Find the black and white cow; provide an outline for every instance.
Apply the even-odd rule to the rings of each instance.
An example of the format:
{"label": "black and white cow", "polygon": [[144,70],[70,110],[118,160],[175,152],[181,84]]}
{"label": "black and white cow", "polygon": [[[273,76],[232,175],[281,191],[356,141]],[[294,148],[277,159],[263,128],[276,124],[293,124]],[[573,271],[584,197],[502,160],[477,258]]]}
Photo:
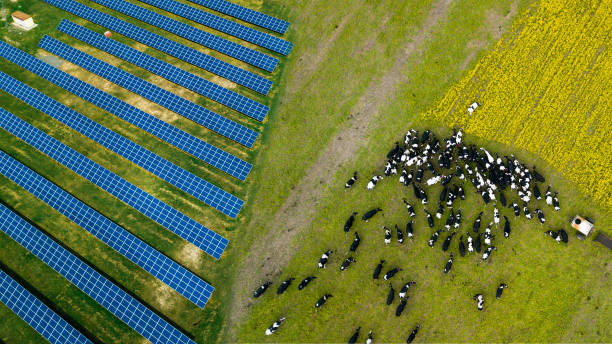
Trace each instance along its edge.
{"label": "black and white cow", "polygon": [[547,231],[546,230],[545,234],[548,235],[557,241],[557,243],[560,243],[562,241],[562,237],[558,234],[558,232],[551,230]]}
{"label": "black and white cow", "polygon": [[349,218],[346,221],[344,225],[344,230],[345,232],[349,232],[353,225],[355,217],[357,214],[357,212],[353,212]]}
{"label": "black and white cow", "polygon": [[448,273],[451,270],[453,262],[453,254],[451,253],[450,257],[446,264],[445,265],[444,269],[444,273]]}
{"label": "black and white cow", "polygon": [[256,290],[253,294],[253,297],[256,298],[260,297],[268,288],[272,283],[273,282],[268,281],[264,283],[259,287]]}
{"label": "black and white cow", "polygon": [[438,238],[440,231],[439,229],[438,231],[434,232],[430,238],[428,242],[428,245],[431,247],[433,247]]}
{"label": "black and white cow", "polygon": [[357,261],[352,257],[349,257],[345,259],[341,265],[340,270],[343,271],[347,269],[351,264],[352,263]]}
{"label": "black and white cow", "polygon": [[512,203],[512,205],[511,205],[513,209],[515,216],[520,216],[520,208],[518,204],[516,203]]}
{"label": "black and white cow", "polygon": [[549,184],[545,193],[545,200],[547,205],[552,205],[552,201],[553,199],[552,194],[550,190],[550,186]]}
{"label": "black and white cow", "polygon": [[445,227],[448,231],[454,225],[455,219],[454,211],[451,207],[451,211],[447,219],[445,225]]}
{"label": "black and white cow", "polygon": [[373,279],[378,279],[381,272],[382,267],[385,262],[385,260],[380,260],[379,264],[376,267],[373,273]]}
{"label": "black and white cow", "polygon": [[462,185],[461,184],[458,188],[458,194],[461,200],[465,200],[465,193]]}
{"label": "black and white cow", "polygon": [[480,227],[481,221],[481,217],[483,213],[484,212],[480,212],[473,225],[473,231],[476,233],[478,233]]}
{"label": "black and white cow", "polygon": [[391,243],[392,235],[391,230],[385,226],[383,226],[384,232],[384,241],[386,245],[390,244]]}
{"label": "black and white cow", "polygon": [[328,299],[334,295],[331,294],[326,294],[324,295],[318,299],[315,305],[316,308],[319,308],[325,304],[327,300]]}
{"label": "black and white cow", "polygon": [[532,217],[531,213],[528,208],[526,202],[524,202],[523,205],[523,213],[524,213],[526,218],[530,220]]}
{"label": "black and white cow", "polygon": [[479,311],[482,311],[484,307],[484,296],[481,294],[477,294],[473,296],[473,299],[477,301],[477,307]]}
{"label": "black and white cow", "polygon": [[373,176],[370,180],[367,185],[367,189],[369,190],[373,190],[377,183],[379,181],[383,179],[383,176],[379,175],[375,176]]}
{"label": "black and white cow", "polygon": [[373,338],[373,332],[374,331],[370,330],[368,336],[367,341],[366,339],[366,344],[372,344]]}
{"label": "black and white cow", "polygon": [[456,229],[460,226],[461,220],[461,209],[458,209],[456,214],[455,217],[454,224],[454,228]]}
{"label": "black and white cow", "polygon": [[353,174],[353,175],[345,184],[345,189],[348,189],[352,187],[356,181],[357,179],[357,174],[356,170]]}
{"label": "black and white cow", "polygon": [[545,223],[546,220],[544,214],[540,209],[536,209],[535,212],[541,224]]}
{"label": "black and white cow", "polygon": [[399,295],[400,298],[402,298],[406,297],[406,294],[409,289],[412,285],[416,285],[416,283],[415,281],[411,281],[407,283],[401,288],[401,289],[398,295]]}
{"label": "black and white cow", "polygon": [[499,224],[500,220],[500,215],[499,211],[495,205],[494,210],[494,215],[493,213],[494,222],[496,225]]}
{"label": "black and white cow", "polygon": [[509,238],[511,232],[510,223],[507,217],[504,215],[505,220],[504,229],[504,236],[505,238]]}
{"label": "black and white cow", "polygon": [[284,316],[273,323],[270,327],[266,329],[265,334],[266,335],[271,335],[276,332],[285,319]]}
{"label": "black and white cow", "polygon": [[396,230],[398,243],[402,244],[404,241],[404,236],[402,231],[395,223],[395,228]]}
{"label": "black and white cow", "polygon": [[318,267],[321,268],[325,268],[325,266],[329,259],[329,255],[334,251],[330,250],[327,250],[327,251],[323,253],[318,263]]}
{"label": "black and white cow", "polygon": [[415,217],[415,213],[414,209],[410,203],[408,202],[406,198],[403,198],[403,201],[406,207],[411,218],[413,218]]}
{"label": "black and white cow", "polygon": [[413,330],[407,339],[407,344],[411,344],[414,340],[420,328],[420,325],[417,325]]}
{"label": "black and white cow", "polygon": [[413,238],[413,223],[415,223],[411,220],[412,221],[407,222],[406,227],[406,233],[409,238]]}
{"label": "black and white cow", "polygon": [[399,317],[405,308],[405,307],[407,303],[406,299],[401,299],[399,305],[397,306],[395,315]]}
{"label": "black and white cow", "polygon": [[560,206],[559,201],[557,196],[557,192],[555,192],[553,196],[552,203],[554,207],[555,211],[559,211],[560,210]]}
{"label": "black and white cow", "polygon": [[349,249],[350,252],[355,252],[357,249],[360,243],[360,238],[357,232],[354,232],[355,237]]}
{"label": "black and white cow", "polygon": [[493,224],[493,222],[490,222],[490,223],[486,229],[485,230],[484,237],[484,241],[485,245],[491,245],[491,240],[493,236],[491,233],[491,229]]}
{"label": "black and white cow", "polygon": [[402,270],[401,268],[394,268],[390,270],[384,275],[384,280],[388,280],[393,277],[396,273]]}
{"label": "black and white cow", "polygon": [[489,246],[485,251],[483,254],[482,258],[483,260],[487,260],[490,256],[493,250],[496,250],[496,247],[494,246]]}
{"label": "black and white cow", "polygon": [[284,293],[287,290],[291,283],[295,278],[289,278],[281,283],[277,290],[277,294],[280,295]]}
{"label": "black and white cow", "polygon": [[367,222],[374,216],[379,212],[383,210],[380,208],[375,208],[368,211],[362,216],[362,220],[366,222]]}
{"label": "black and white cow", "polygon": [[564,243],[568,243],[568,236],[567,232],[563,229],[559,229],[558,232],[558,233],[561,238],[561,239]]}
{"label": "black and white cow", "polygon": [[386,303],[387,305],[391,305],[393,301],[395,295],[395,291],[391,283],[389,283],[389,288],[390,288],[387,296]]}
{"label": "black and white cow", "polygon": [[508,288],[508,285],[504,283],[501,283],[497,289],[496,294],[496,298],[499,299],[501,298],[503,291],[504,288]]}
{"label": "black and white cow", "polygon": [[351,337],[350,338],[348,342],[350,344],[355,344],[359,336],[359,332],[361,328],[362,327],[358,327]]}
{"label": "black and white cow", "polygon": [[466,232],[467,240],[467,249],[468,253],[472,253],[474,250],[473,243],[473,239],[469,232]]}
{"label": "black and white cow", "polygon": [[317,278],[314,276],[310,276],[308,277],[307,277],[299,283],[298,288],[298,290],[302,290],[313,280]]}
{"label": "black and white cow", "polygon": [[444,211],[444,206],[442,202],[439,202],[438,208],[436,214],[436,218],[441,219],[442,216]]}
{"label": "black and white cow", "polygon": [[428,224],[430,228],[433,228],[434,226],[434,221],[433,217],[428,210],[424,209],[424,212],[426,212]]}

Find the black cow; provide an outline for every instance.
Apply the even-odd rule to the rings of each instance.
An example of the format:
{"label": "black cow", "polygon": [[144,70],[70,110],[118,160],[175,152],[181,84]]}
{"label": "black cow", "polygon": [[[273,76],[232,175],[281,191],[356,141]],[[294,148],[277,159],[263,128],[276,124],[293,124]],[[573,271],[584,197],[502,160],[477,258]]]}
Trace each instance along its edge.
{"label": "black cow", "polygon": [[449,234],[445,240],[442,246],[442,249],[444,252],[447,251],[450,245],[452,239],[456,234],[456,232],[452,232],[454,233]]}
{"label": "black cow", "polygon": [[320,308],[322,306],[326,303],[327,299],[333,296],[332,294],[326,294],[319,298],[315,305],[316,308]]}
{"label": "black cow", "polygon": [[391,283],[389,283],[390,290],[389,291],[387,296],[386,303],[387,305],[391,305],[393,301],[395,295],[395,291]]}
{"label": "black cow", "polygon": [[453,262],[453,254],[451,253],[450,257],[446,264],[444,269],[444,273],[448,273],[451,270]]}
{"label": "black cow", "polygon": [[406,233],[409,238],[412,238],[413,236],[413,221],[411,221],[406,224]]}
{"label": "black cow", "polygon": [[438,238],[440,231],[439,229],[438,231],[434,232],[430,238],[428,242],[428,245],[431,247],[433,247]]}
{"label": "black cow", "polygon": [[357,232],[354,232],[355,238],[352,243],[349,249],[351,252],[355,252],[358,247],[360,243],[360,238]]}
{"label": "black cow", "polygon": [[451,207],[451,211],[446,221],[445,227],[448,231],[454,224],[455,218],[454,211]]}
{"label": "black cow", "polygon": [[504,208],[507,204],[506,199],[502,191],[500,189],[499,194],[499,198],[500,202]]}
{"label": "black cow", "polygon": [[357,179],[357,172],[355,171],[353,175],[345,184],[345,188],[347,189],[352,187]]}
{"label": "black cow", "polygon": [[359,336],[359,332],[361,327],[358,327],[354,333],[350,338],[348,342],[350,344],[355,344]]}
{"label": "black cow", "polygon": [[314,276],[310,276],[308,277],[307,277],[299,283],[298,288],[298,290],[302,290],[313,280],[317,278]]}
{"label": "black cow", "polygon": [[481,221],[481,217],[483,213],[484,212],[480,212],[478,216],[473,225],[473,231],[476,233],[478,233],[480,227]]}
{"label": "black cow", "polygon": [[387,280],[388,280],[394,276],[397,272],[401,271],[401,268],[395,268],[388,271],[387,272],[384,276],[384,279]]}
{"label": "black cow", "polygon": [[503,291],[504,288],[508,288],[508,285],[504,283],[501,283],[498,288],[496,292],[496,298],[499,299],[501,298]]}
{"label": "black cow", "polygon": [[463,257],[464,257],[466,253],[466,249],[465,245],[463,241],[463,236],[460,236],[459,243],[459,247],[458,245],[460,256]]}
{"label": "black cow", "polygon": [[329,256],[333,251],[331,250],[327,250],[327,251],[323,253],[318,263],[318,267],[321,268],[325,268],[326,263],[328,262]]}
{"label": "black cow", "polygon": [[293,279],[295,278],[290,278],[282,282],[282,284],[278,287],[277,292],[278,295],[280,295],[284,293],[290,285]]}
{"label": "black cow", "polygon": [[396,313],[395,314],[396,316],[400,316],[403,311],[405,307],[407,302],[406,299],[402,299],[396,309]]}
{"label": "black cow", "polygon": [[474,248],[478,254],[479,253],[481,252],[481,236],[479,233],[474,240]]}
{"label": "black cow", "polygon": [[568,243],[568,235],[565,230],[559,228],[558,233],[564,243]]}
{"label": "black cow", "polygon": [[373,274],[373,279],[378,279],[381,272],[382,267],[385,262],[385,260],[380,260],[379,264],[376,267]]}
{"label": "black cow", "polygon": [[511,231],[510,224],[508,218],[504,215],[505,220],[504,229],[504,237],[508,239]]}
{"label": "black cow", "polygon": [[420,325],[417,325],[413,330],[407,339],[407,344],[408,344],[412,343],[416,336],[420,328]]}
{"label": "black cow", "polygon": [[357,212],[353,212],[349,218],[346,221],[344,225],[344,230],[345,232],[349,232],[353,225],[355,217],[356,214],[357,216]]}
{"label": "black cow", "polygon": [[268,288],[272,283],[273,282],[268,281],[263,284],[254,292],[253,297],[256,298],[260,297]]}
{"label": "black cow", "polygon": [[404,236],[402,231],[395,223],[395,227],[397,235],[397,239],[400,244],[402,244],[404,241]]}
{"label": "black cow", "polygon": [[402,287],[402,288],[399,293],[399,297],[402,298],[406,297],[406,294],[409,289],[412,285],[416,285],[416,283],[415,281],[411,281],[407,283]]}
{"label": "black cow", "polygon": [[399,145],[399,142],[395,142],[395,147],[388,152],[387,155],[387,159],[391,159],[396,156],[396,155],[400,153],[401,149]]}
{"label": "black cow", "polygon": [[424,210],[427,215],[427,219],[429,227],[432,228],[434,227],[434,222],[433,217],[430,213],[430,212],[425,209]]}
{"label": "black cow", "polygon": [[534,164],[533,171],[533,175],[535,179],[539,182],[543,183],[545,182],[545,178],[539,173],[536,170],[536,168]]}
{"label": "black cow", "polygon": [[462,214],[461,213],[461,209],[458,209],[458,210],[455,217],[454,226],[455,229],[459,227],[461,222],[461,218]]}
{"label": "black cow", "polygon": [[370,210],[365,213],[362,217],[362,220],[366,222],[375,215],[383,209],[379,208],[376,208],[371,210]]}
{"label": "black cow", "polygon": [[348,268],[351,264],[352,263],[357,261],[352,257],[349,257],[345,259],[341,265],[340,270],[343,271]]}
{"label": "black cow", "polygon": [[461,200],[465,200],[465,193],[463,188],[461,184],[458,188],[458,194]]}
{"label": "black cow", "polygon": [[534,197],[537,199],[535,200],[540,200],[541,198],[541,193],[537,185],[537,184],[534,183],[534,187],[533,191]]}

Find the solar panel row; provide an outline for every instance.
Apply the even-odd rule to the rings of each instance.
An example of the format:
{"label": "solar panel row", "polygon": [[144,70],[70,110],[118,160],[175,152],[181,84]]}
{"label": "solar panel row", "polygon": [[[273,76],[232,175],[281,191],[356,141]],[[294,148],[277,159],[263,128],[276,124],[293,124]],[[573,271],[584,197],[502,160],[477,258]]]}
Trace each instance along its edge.
{"label": "solar panel row", "polygon": [[[181,343],[195,343],[190,339],[152,311],[75,256],[50,238],[36,229],[22,218],[0,203],[0,229],[25,248],[48,265],[78,288],[152,343],[168,344]],[[58,343],[76,343],[72,340],[59,340]],[[0,159],[4,160],[5,153],[0,150]],[[0,293],[6,292],[6,288],[0,288]]]}
{"label": "solar panel row", "polygon": [[108,53],[149,71],[177,84],[200,94],[257,120],[263,121],[269,110],[268,107],[255,101],[174,66],[95,32],[64,19],[60,23],[58,30],[93,46]]}
{"label": "solar panel row", "polygon": [[[4,271],[0,269],[0,302],[3,303],[51,343],[55,344],[76,343],[92,343],[89,340],[32,294],[8,275]],[[2,222],[7,222],[4,213],[0,220]],[[6,208],[0,203],[0,213]]]}
{"label": "solar panel row", "polygon": [[215,74],[265,95],[269,90],[272,85],[271,81],[253,73],[247,71],[183,45],[116,18],[112,16],[79,3],[72,0],[44,0],[45,2],[104,27],[144,44]]}
{"label": "solar panel row", "polygon": [[219,255],[219,251],[223,251],[228,241],[216,233],[171,207],[110,171],[26,122],[6,111],[0,108],[0,127],[6,130],[63,165],[135,209],[172,232],[193,244],[212,256]]}
{"label": "solar panel row", "polygon": [[165,16],[125,1],[121,0],[89,0],[104,6],[164,30],[206,47],[217,51],[272,73],[278,63],[278,59],[227,40]]}
{"label": "solar panel row", "polygon": [[159,252],[147,244],[99,213],[5,153],[0,150],[0,173],[8,178],[75,223],[130,260],[175,290],[200,307],[204,307],[214,288],[198,277]]}
{"label": "solar panel row", "polygon": [[288,55],[293,45],[287,41],[226,19],[210,13],[173,0],[138,0],[140,1],[206,26],[221,32],[225,33],[284,55]]}
{"label": "solar panel row", "polygon": [[257,137],[258,133],[246,127],[195,104],[166,90],[89,55],[50,37],[45,35],[38,46],[62,58],[131,91],[205,127],[248,147],[252,146]]}
{"label": "solar panel row", "polygon": [[0,89],[18,98],[33,107],[68,126],[146,170],[219,210],[234,219],[245,202],[153,153],[124,137],[114,132],[47,96],[1,72],[0,73]]}
{"label": "solar panel row", "polygon": [[289,26],[288,22],[270,16],[232,3],[224,0],[190,0],[190,1],[216,11],[253,24],[279,33],[284,34]]}
{"label": "solar panel row", "polygon": [[138,127],[213,166],[237,178],[244,180],[250,171],[252,165],[171,125],[132,106],[58,69],[47,64],[4,42],[0,41],[0,56],[38,75],[97,106]]}

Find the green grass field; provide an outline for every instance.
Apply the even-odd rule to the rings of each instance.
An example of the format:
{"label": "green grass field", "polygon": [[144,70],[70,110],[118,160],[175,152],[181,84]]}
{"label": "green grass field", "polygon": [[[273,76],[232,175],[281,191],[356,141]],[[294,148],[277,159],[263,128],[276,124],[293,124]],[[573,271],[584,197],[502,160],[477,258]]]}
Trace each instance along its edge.
{"label": "green grass field", "polygon": [[[237,1],[292,22],[286,38],[295,44],[292,52],[271,77],[276,86],[265,99],[239,86],[237,90],[272,107],[264,126],[54,31],[61,18],[67,18],[100,32],[105,30],[36,0],[7,2],[8,7],[33,14],[40,27],[23,35],[5,26],[0,32],[2,39],[33,54],[42,35],[48,34],[127,70],[263,133],[251,152],[124,90],[66,63],[61,68],[123,99],[255,164],[246,183],[237,182],[199,164],[196,160],[49,83],[8,63],[0,63],[0,70],[24,82],[200,176],[248,201],[237,220],[233,222],[186,194],[0,91],[3,107],[231,240],[224,256],[218,262],[7,133],[0,130],[0,148],[87,203],[212,284],[216,291],[203,311],[163,284],[1,176],[0,199],[29,219],[195,337],[198,343],[249,341],[345,342],[356,325],[375,329],[377,341],[403,341],[416,323],[424,324],[418,339],[430,341],[520,341],[607,342],[612,336],[607,319],[611,319],[609,267],[610,253],[596,243],[572,240],[566,248],[541,235],[540,227],[520,222],[509,241],[504,242],[486,265],[474,257],[458,259],[450,275],[440,273],[446,257],[439,248],[427,248],[422,219],[414,243],[383,248],[380,225],[405,221],[405,211],[401,206],[402,190],[394,180],[384,180],[374,193],[364,193],[364,179],[382,167],[382,156],[408,129],[430,127],[441,133],[448,131],[417,116],[430,108],[493,45],[514,18],[538,1],[357,1],[345,2],[303,1]],[[0,261],[105,343],[141,343],[140,336],[5,235],[0,233]],[[587,213],[598,220],[598,228],[610,228],[609,214],[582,195],[575,195],[573,186],[533,156],[491,143],[479,142],[498,151],[513,152],[526,161],[535,162],[560,192],[562,207],[556,226],[575,213]],[[370,282],[371,269],[384,255],[388,267],[398,263],[407,270],[396,277],[395,288],[399,288],[399,279],[410,278],[419,282],[400,320],[384,304],[387,284]],[[340,227],[351,210],[363,211],[375,202],[385,208],[385,216],[358,227],[363,239],[355,266],[341,276],[336,269],[351,240]],[[304,277],[314,271],[320,278],[300,294],[294,287],[279,299],[271,292],[255,302],[250,299],[253,289],[265,279],[281,280],[289,276]],[[41,342],[41,337],[4,306],[0,306],[0,340],[9,343]],[[114,34],[114,38],[211,80],[218,77]],[[337,249],[326,272],[315,271],[316,260],[327,247]],[[288,320],[274,337],[264,337],[264,329],[283,314]],[[356,169],[362,178],[357,188],[346,194],[341,184]],[[485,313],[477,314],[471,295],[482,290],[488,298]],[[313,305],[320,293],[330,290],[334,295],[325,309],[315,313]],[[501,302],[491,300],[500,278],[510,285]],[[464,224],[484,205],[474,199],[465,206]],[[253,71],[257,70],[211,51],[212,55]],[[119,17],[155,32],[159,30],[115,13]],[[163,33],[184,44],[195,47],[191,42]],[[105,12],[111,11],[91,3],[88,4]]]}

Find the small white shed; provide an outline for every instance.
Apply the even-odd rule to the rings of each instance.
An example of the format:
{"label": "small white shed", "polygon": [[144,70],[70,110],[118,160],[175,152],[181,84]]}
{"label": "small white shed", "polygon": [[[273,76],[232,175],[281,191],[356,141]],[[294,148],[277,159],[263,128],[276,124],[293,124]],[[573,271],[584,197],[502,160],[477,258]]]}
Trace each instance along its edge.
{"label": "small white shed", "polygon": [[16,11],[12,13],[13,25],[26,30],[29,30],[37,26],[34,22],[31,16],[27,14],[20,11]]}

